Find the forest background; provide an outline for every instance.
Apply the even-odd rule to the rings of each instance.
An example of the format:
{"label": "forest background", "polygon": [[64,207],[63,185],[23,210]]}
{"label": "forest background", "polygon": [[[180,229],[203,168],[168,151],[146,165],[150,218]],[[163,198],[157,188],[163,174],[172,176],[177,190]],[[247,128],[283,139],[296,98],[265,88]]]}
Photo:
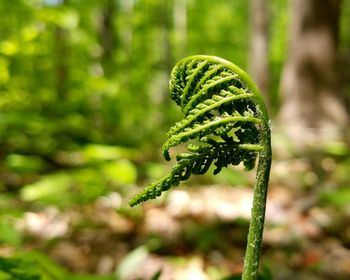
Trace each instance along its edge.
{"label": "forest background", "polygon": [[2,0],[0,7],[0,279],[149,279],[161,270],[160,279],[218,279],[241,272],[251,204],[253,174],[230,168],[215,176],[196,177],[157,200],[135,208],[128,207],[128,199],[144,186],[166,173],[172,167],[161,158],[161,147],[168,129],[182,117],[168,95],[168,78],[173,65],[184,56],[195,54],[215,55],[231,61],[251,73],[267,101],[272,121],[274,160],[271,177],[262,263],[273,279],[350,279],[350,151],[349,134],[350,83],[350,0],[273,0],[269,1],[189,0]]}

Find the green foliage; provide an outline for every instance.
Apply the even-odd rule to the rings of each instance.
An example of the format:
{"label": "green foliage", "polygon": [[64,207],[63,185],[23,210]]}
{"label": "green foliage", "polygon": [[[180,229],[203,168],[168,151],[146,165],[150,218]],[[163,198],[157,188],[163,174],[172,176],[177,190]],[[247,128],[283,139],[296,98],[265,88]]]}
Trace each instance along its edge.
{"label": "green foliage", "polygon": [[[133,163],[127,159],[113,160],[101,160],[94,159],[94,169],[87,166],[82,168],[46,175],[34,183],[23,186],[20,192],[20,196],[23,201],[34,202],[40,202],[46,204],[52,204],[63,207],[76,203],[83,204],[93,202],[96,198],[105,194],[112,190],[117,190],[121,187],[127,185],[132,184],[136,182],[137,172]],[[65,197],[64,201],[61,197]]]}
{"label": "green foliage", "polygon": [[10,171],[18,173],[29,173],[40,172],[43,168],[45,164],[41,158],[36,156],[28,156],[16,154],[11,154],[6,157],[5,161],[5,165]]}
{"label": "green foliage", "polygon": [[248,169],[253,169],[257,154],[263,147],[260,143],[259,129],[266,120],[266,116],[260,104],[260,100],[256,93],[247,80],[244,72],[231,63],[215,57],[205,56],[193,56],[181,60],[172,70],[169,89],[171,97],[181,108],[184,118],[173,126],[168,133],[168,138],[163,145],[163,152],[165,159],[170,160],[169,149],[179,144],[191,141],[187,148],[188,152],[180,154],[176,156],[177,163],[173,168],[170,174],[152,184],[130,201],[130,205],[134,206],[139,203],[158,196],[172,186],[177,186],[180,182],[188,179],[192,174],[199,175],[206,173],[213,163],[216,167],[214,174],[219,173],[224,166],[243,164]]}
{"label": "green foliage", "polygon": [[15,257],[10,258],[6,258],[0,257],[0,279],[3,280],[64,280],[68,279],[73,280],[116,280],[115,276],[101,276],[79,275],[74,275],[68,272],[63,268],[44,255],[40,253],[32,251],[32,252],[23,253]]}
{"label": "green foliage", "polygon": [[12,220],[7,216],[8,217],[4,216],[1,215],[0,228],[0,244],[7,244],[11,245],[15,247],[19,246],[21,243],[21,235],[18,231],[13,224],[13,220]]}
{"label": "green foliage", "polygon": [[[184,0],[188,2],[188,26],[189,30],[188,51],[184,54],[188,55],[196,53],[214,54],[232,61],[244,68],[246,68],[248,60],[247,51],[249,44],[249,32],[240,32],[241,27],[246,28],[249,24],[249,9],[246,1],[238,1],[216,0],[214,6],[211,0],[192,1]],[[176,45],[174,49],[176,52]],[[176,58],[179,59],[178,55]]]}
{"label": "green foliage", "polygon": [[320,194],[320,198],[321,202],[328,204],[334,205],[341,208],[341,207],[345,207],[349,205],[350,197],[350,192],[349,188],[343,188],[345,187],[338,189],[333,191],[323,192]]}

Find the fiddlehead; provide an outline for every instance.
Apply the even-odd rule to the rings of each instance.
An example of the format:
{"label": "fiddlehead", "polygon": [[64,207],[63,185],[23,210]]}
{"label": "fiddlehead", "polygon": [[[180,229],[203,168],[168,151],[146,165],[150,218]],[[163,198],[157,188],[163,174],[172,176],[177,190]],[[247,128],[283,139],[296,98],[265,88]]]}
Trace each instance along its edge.
{"label": "fiddlehead", "polygon": [[271,162],[271,141],[268,115],[262,98],[255,85],[246,73],[236,66],[228,61],[215,57],[201,55],[188,57],[178,62],[171,73],[170,88],[170,96],[181,108],[184,118],[170,129],[167,139],[163,146],[163,154],[166,159],[170,160],[169,149],[181,143],[189,142],[187,153],[182,153],[176,156],[177,163],[169,174],[147,187],[139,194],[130,200],[131,206],[158,196],[164,191],[187,179],[193,174],[204,174],[213,163],[216,167],[214,173],[218,173],[225,166],[243,164],[248,169],[253,169],[257,155],[259,159],[254,189],[253,205],[243,269],[242,280],[255,280],[257,276],[263,232],[267,192]]}
{"label": "fiddlehead", "polygon": [[130,200],[130,205],[133,206],[143,201],[155,198],[173,186],[177,186],[180,182],[188,179],[192,175],[205,174],[211,165],[215,165],[214,175],[219,173],[224,166],[243,164],[248,170],[254,167],[257,154],[265,148],[260,131],[268,129],[268,116],[260,95],[248,76],[240,68],[225,60],[210,56],[191,56],[179,61],[172,71],[169,87],[170,96],[181,108],[184,118],[173,126],[168,133],[168,138],[163,145],[163,152],[165,159],[170,160],[169,148],[188,141],[188,153],[182,153],[176,156],[177,163],[169,174],[147,187],[140,193]]}
{"label": "fiddlehead", "polygon": [[169,88],[171,97],[181,108],[185,118],[173,126],[168,133],[168,138],[163,145],[163,154],[166,159],[170,160],[169,148],[188,141],[188,153],[182,153],[176,156],[177,163],[169,174],[147,187],[140,193],[130,200],[130,205],[133,206],[141,202],[161,195],[161,193],[187,179],[193,174],[204,174],[213,163],[215,167],[214,174],[219,173],[224,166],[243,164],[248,169],[253,169],[258,155],[259,161],[254,189],[253,204],[242,277],[243,280],[253,280],[257,278],[265,215],[266,200],[271,161],[271,140],[268,114],[261,96],[256,87],[247,74],[238,67],[228,61],[216,57],[199,55],[186,58],[177,63],[172,71]]}

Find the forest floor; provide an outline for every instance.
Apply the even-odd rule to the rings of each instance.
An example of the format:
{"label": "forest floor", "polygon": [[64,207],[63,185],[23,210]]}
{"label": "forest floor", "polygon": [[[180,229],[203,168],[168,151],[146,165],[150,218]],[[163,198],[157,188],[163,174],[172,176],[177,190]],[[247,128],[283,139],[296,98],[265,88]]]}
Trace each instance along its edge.
{"label": "forest floor", "polygon": [[[195,185],[181,185],[158,199],[133,208],[126,205],[129,197],[116,191],[97,199],[94,203],[85,205],[75,205],[64,209],[52,206],[46,207],[33,207],[15,221],[16,227],[25,238],[19,250],[36,250],[48,255],[58,263],[73,273],[84,273],[106,275],[114,274],[124,280],[151,279],[154,274],[161,270],[160,280],[183,279],[213,280],[240,273],[242,269],[252,197],[252,188],[246,185],[253,185],[254,173],[248,173],[249,183],[233,187],[224,183],[204,184],[198,178],[194,178]],[[314,280],[341,280],[350,279],[350,214],[349,191],[346,186],[349,182],[349,156],[340,160],[327,156],[320,158],[317,153],[315,160],[294,157],[283,161],[274,160],[269,189],[261,267],[271,272],[273,279],[282,280],[297,279]],[[16,247],[3,244],[0,248],[0,256],[10,256],[16,251]],[[137,191],[141,186],[130,186],[131,191]],[[242,171],[238,176],[247,176]]]}

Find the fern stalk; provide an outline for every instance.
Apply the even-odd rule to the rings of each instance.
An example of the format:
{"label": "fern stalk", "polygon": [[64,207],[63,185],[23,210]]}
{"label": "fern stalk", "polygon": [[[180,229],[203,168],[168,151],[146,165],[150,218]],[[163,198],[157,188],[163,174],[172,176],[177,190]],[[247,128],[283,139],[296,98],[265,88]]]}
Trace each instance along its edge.
{"label": "fern stalk", "polygon": [[237,66],[226,60],[211,56],[200,55],[184,58],[176,64],[171,74],[169,89],[171,97],[180,107],[185,117],[173,126],[168,133],[168,138],[163,145],[163,153],[166,160],[171,160],[169,149],[177,145],[188,142],[188,153],[181,153],[176,156],[177,163],[169,174],[150,185],[130,200],[129,205],[133,206],[146,200],[155,198],[170,188],[188,179],[192,174],[197,175],[206,173],[211,165],[215,166],[214,174],[218,173],[225,167],[242,163],[248,170],[253,168],[257,157],[259,158],[256,178],[254,189],[253,205],[242,277],[243,280],[253,280],[257,279],[264,224],[266,201],[271,161],[271,146],[269,120],[268,114],[261,95],[253,82],[247,74]]}
{"label": "fern stalk", "polygon": [[253,203],[251,213],[251,218],[248,235],[246,251],[244,259],[244,265],[243,269],[242,280],[253,280],[257,279],[262,243],[265,218],[266,203],[270,170],[272,157],[271,143],[270,128],[268,127],[261,131],[262,135],[262,144],[264,148],[259,154],[259,159],[254,189]]}
{"label": "fern stalk", "polygon": [[242,78],[252,90],[256,96],[256,100],[258,104],[263,121],[261,126],[259,129],[261,139],[260,144],[262,148],[259,154],[258,164],[253,194],[253,202],[251,212],[251,218],[248,235],[247,243],[242,276],[242,280],[253,280],[257,279],[263,236],[264,225],[265,221],[266,203],[269,180],[272,158],[271,137],[270,122],[267,110],[261,94],[252,80],[243,70],[240,74]]}

